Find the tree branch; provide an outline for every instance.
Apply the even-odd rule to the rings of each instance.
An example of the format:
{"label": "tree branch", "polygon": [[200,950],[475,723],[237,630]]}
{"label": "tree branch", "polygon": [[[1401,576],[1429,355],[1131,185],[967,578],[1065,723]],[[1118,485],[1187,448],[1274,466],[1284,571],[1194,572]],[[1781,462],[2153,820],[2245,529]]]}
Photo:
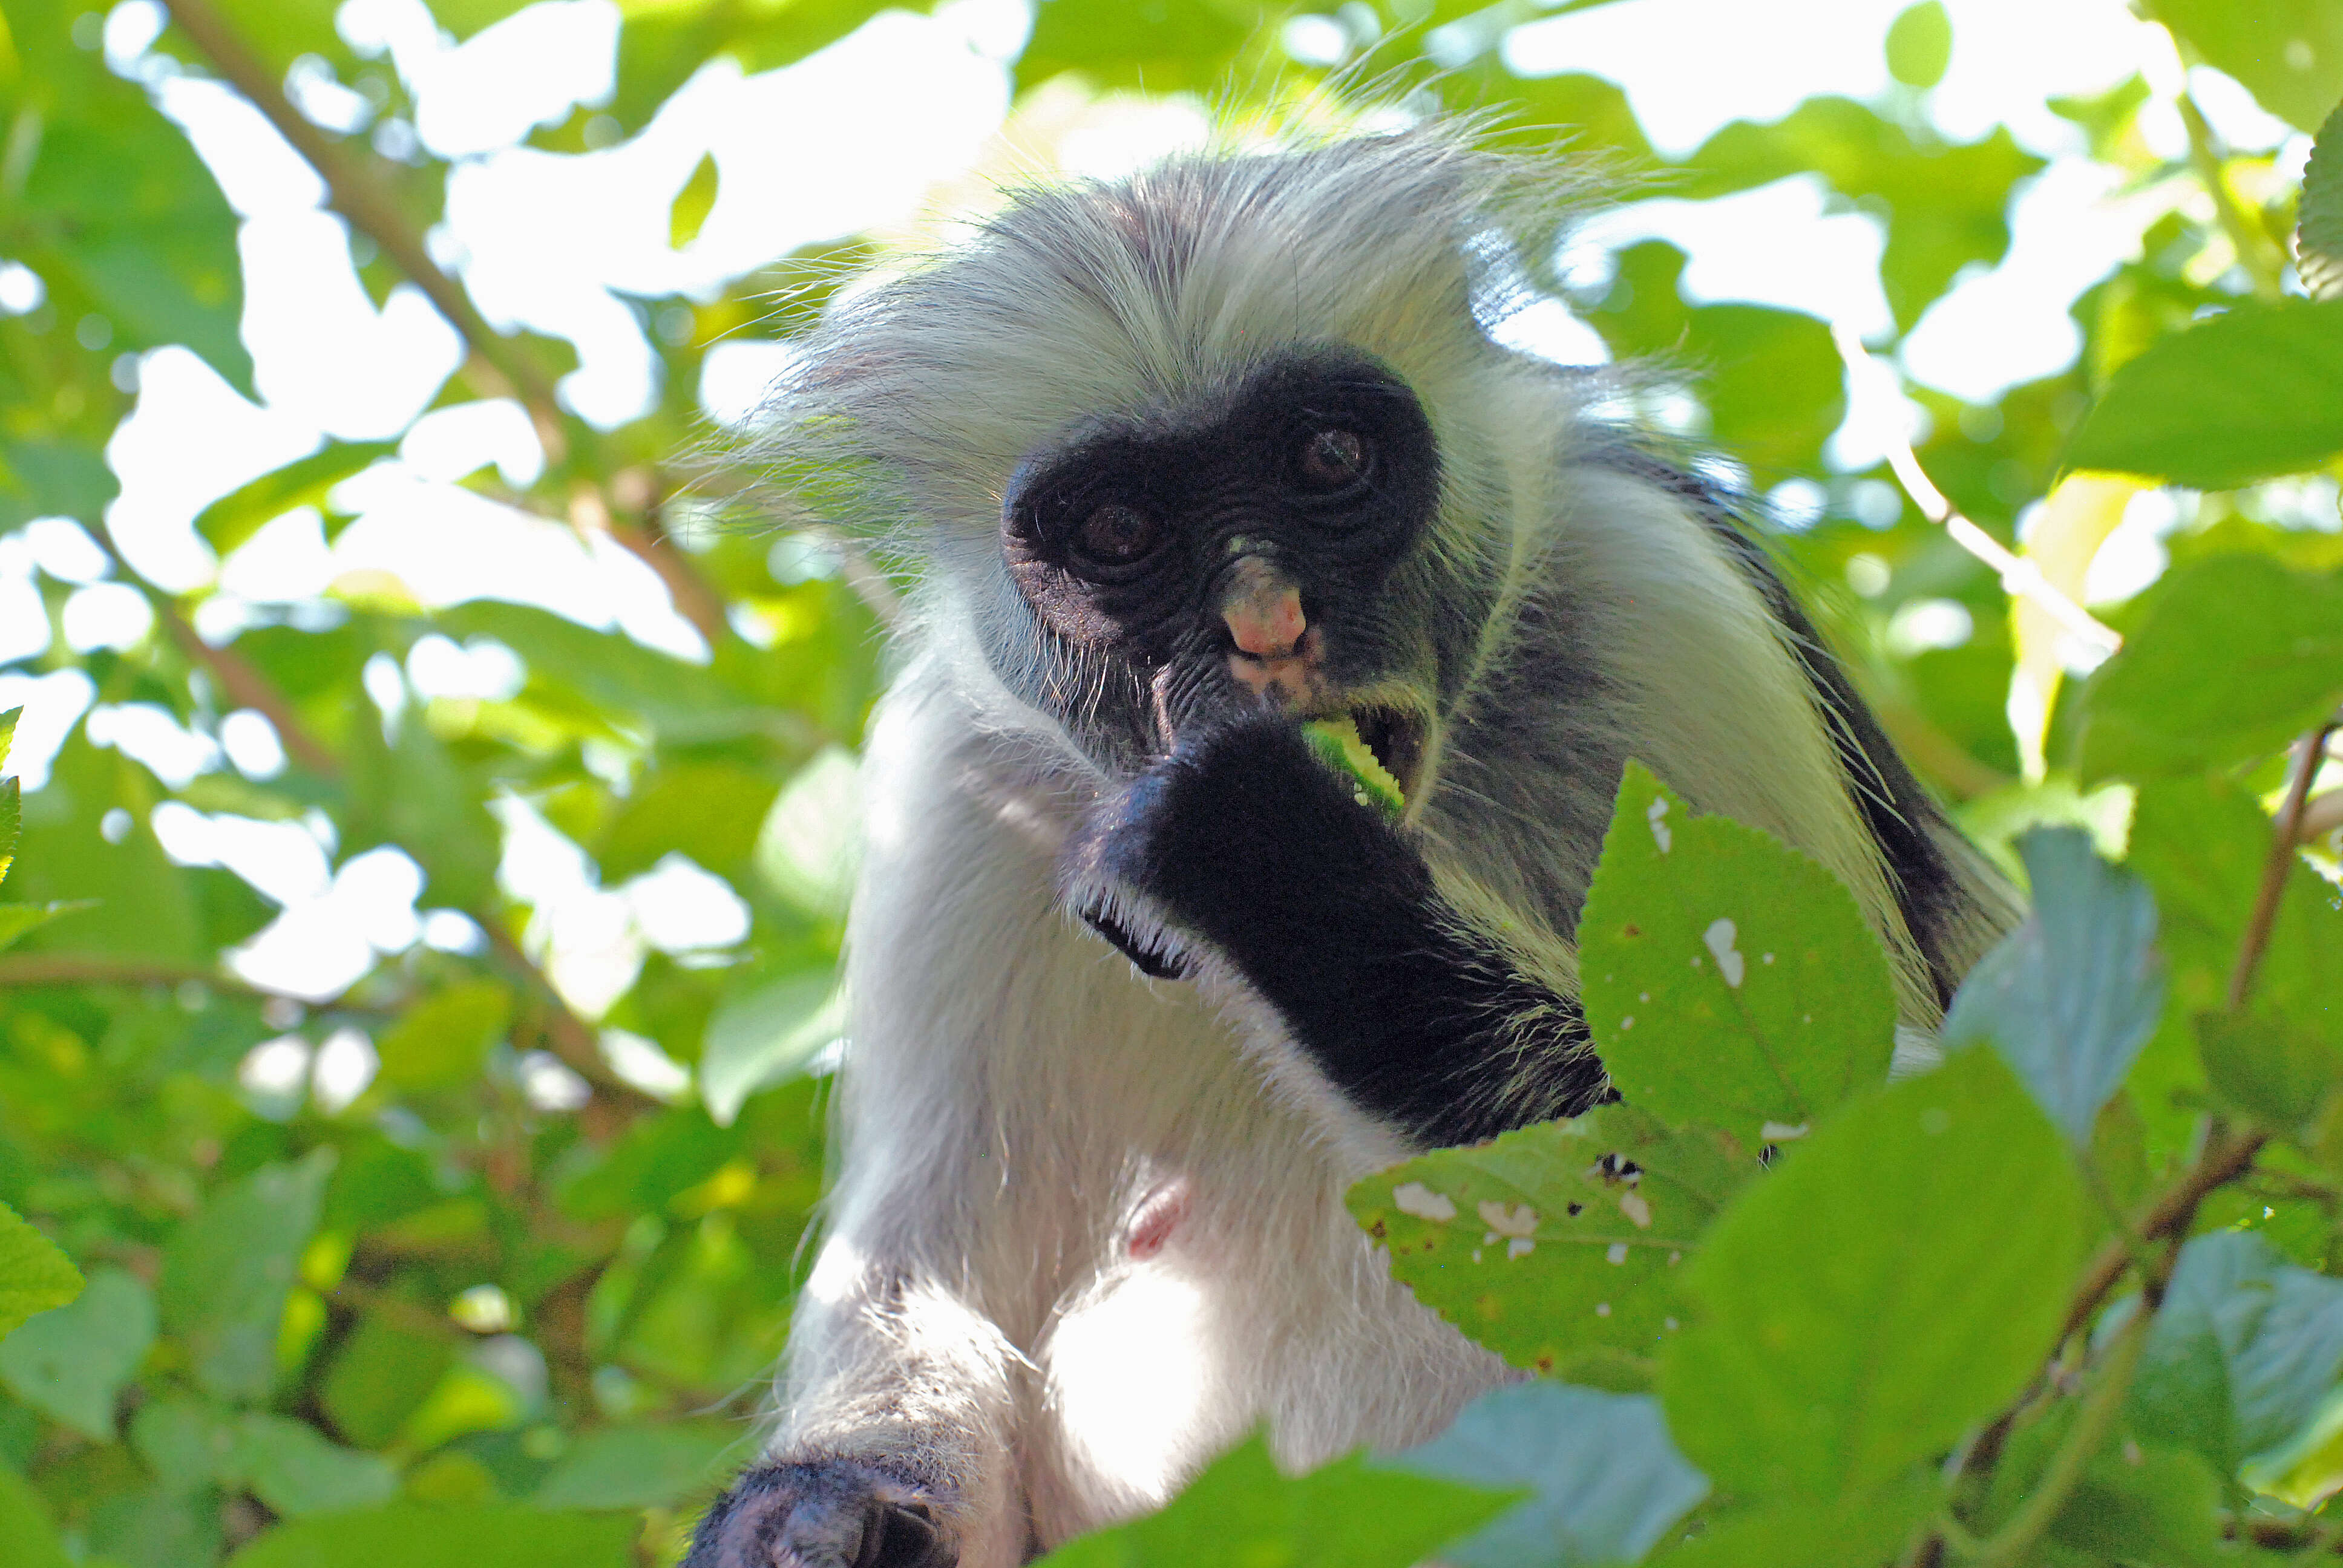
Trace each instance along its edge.
{"label": "tree branch", "polygon": [[295,712],[287,698],[253,665],[232,648],[208,645],[162,592],[141,581],[159,621],[185,655],[211,672],[235,706],[255,709],[267,718],[287,750],[304,768],[329,780],[340,778],[340,762],[308,729]]}
{"label": "tree branch", "polygon": [[[578,437],[597,449],[600,442],[589,427],[565,417],[543,367],[517,341],[499,333],[481,316],[459,284],[434,262],[392,195],[362,159],[299,113],[265,65],[210,0],[164,0],[168,13],[226,80],[260,111],[327,185],[330,203],[429,299],[478,357],[505,380],[528,410],[549,460],[558,461]],[[713,646],[729,631],[720,598],[664,534],[628,524],[607,526],[610,538],[650,565],[668,587],[678,608]],[[606,477],[613,465],[598,460],[595,484],[605,519],[612,512]]]}
{"label": "tree branch", "polygon": [[2288,875],[2296,859],[2311,785],[2326,756],[2328,739],[2343,725],[2343,710],[2339,710],[2299,741],[2286,798],[2276,821],[2257,897],[2228,980],[2226,1006],[2233,1011],[2242,1007],[2248,997],[2270,937]]}
{"label": "tree branch", "polygon": [[2089,1462],[2112,1431],[2147,1341],[2154,1312],[2144,1307],[2126,1323],[2101,1367],[2097,1382],[2085,1398],[2072,1427],[2060,1444],[2040,1483],[2007,1525],[1985,1543],[1976,1562],[1979,1568],[2014,1568],[2024,1561],[2060,1513]]}
{"label": "tree branch", "polygon": [[545,1011],[545,1038],[556,1056],[600,1091],[628,1103],[631,1109],[665,1109],[664,1104],[616,1075],[604,1058],[595,1031],[570,1009],[543,969],[531,960],[492,912],[475,910],[471,916],[487,934],[497,959],[526,982]]}
{"label": "tree branch", "polygon": [[2258,297],[2273,301],[2283,297],[2284,251],[2239,205],[2225,176],[2223,152],[2209,124],[2190,91],[2184,86],[2174,101],[2187,131],[2191,166],[2210,196],[2219,223]]}
{"label": "tree branch", "polygon": [[[1996,571],[2006,592],[2038,605],[2070,633],[2109,653],[2120,648],[2122,638],[2048,579],[2036,561],[2015,554],[1956,509],[1927,477],[1907,438],[1894,436],[1885,457],[1900,483],[1926,517],[1945,529],[1960,548]],[[1855,393],[1867,381],[1900,397],[1900,383],[1869,354],[1852,325],[1843,319],[1831,323],[1831,335],[1847,369]]]}

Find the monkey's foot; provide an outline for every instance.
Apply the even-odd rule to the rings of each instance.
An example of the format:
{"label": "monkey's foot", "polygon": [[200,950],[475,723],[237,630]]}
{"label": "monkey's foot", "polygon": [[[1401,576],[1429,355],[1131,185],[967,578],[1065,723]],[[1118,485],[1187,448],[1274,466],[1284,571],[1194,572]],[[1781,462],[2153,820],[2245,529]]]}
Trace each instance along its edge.
{"label": "monkey's foot", "polygon": [[812,1462],[764,1464],[744,1472],[700,1521],[684,1568],[954,1568],[958,1556],[935,1523],[931,1508],[917,1490],[870,1465],[831,1457]]}

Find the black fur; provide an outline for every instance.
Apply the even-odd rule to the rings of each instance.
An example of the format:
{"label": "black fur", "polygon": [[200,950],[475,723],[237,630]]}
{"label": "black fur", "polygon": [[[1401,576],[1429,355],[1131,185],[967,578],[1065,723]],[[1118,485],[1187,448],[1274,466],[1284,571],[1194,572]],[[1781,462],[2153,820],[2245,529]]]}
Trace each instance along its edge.
{"label": "black fur", "polygon": [[1606,1097],[1605,1081],[1575,1003],[1523,980],[1445,907],[1421,857],[1375,809],[1354,799],[1348,782],[1313,758],[1292,720],[1267,715],[1226,724],[1187,741],[1100,812],[1073,850],[1079,872],[1114,878],[1156,902],[1176,925],[1216,946],[1280,1014],[1312,1062],[1354,1103],[1430,1146],[1473,1142],[1533,1120],[1580,1112]]}
{"label": "black fur", "polygon": [[916,1485],[866,1462],[838,1456],[809,1456],[793,1462],[763,1464],[743,1473],[700,1520],[682,1568],[951,1568],[958,1554],[940,1536]]}
{"label": "black fur", "polygon": [[1738,566],[1764,597],[1771,615],[1785,628],[1812,693],[1825,715],[1848,788],[1891,872],[1905,923],[1930,963],[1940,1003],[1947,1005],[1964,973],[1960,956],[1946,951],[1943,939],[1948,922],[1968,910],[1972,898],[1949,859],[1942,834],[1948,829],[1942,809],[1913,774],[1760,544],[1745,529],[1734,503],[1718,487],[1638,447],[1623,443],[1596,448],[1591,459],[1659,486],[1678,496],[1728,548]]}

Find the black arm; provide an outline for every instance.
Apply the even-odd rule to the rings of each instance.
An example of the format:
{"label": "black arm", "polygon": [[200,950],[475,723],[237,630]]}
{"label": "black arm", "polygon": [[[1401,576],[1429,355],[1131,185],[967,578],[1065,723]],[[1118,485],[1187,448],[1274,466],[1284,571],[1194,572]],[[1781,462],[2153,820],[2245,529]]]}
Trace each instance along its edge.
{"label": "black arm", "polygon": [[[1074,852],[1084,869],[1111,876],[1152,900],[1178,927],[1216,946],[1283,1018],[1299,1046],[1351,1101],[1432,1146],[1475,1141],[1532,1120],[1576,1113],[1609,1096],[1575,1000],[1522,977],[1439,898],[1423,858],[1380,813],[1354,799],[1348,783],[1313,758],[1292,721],[1262,716],[1220,729],[1184,744],[1100,811]],[[1135,947],[1127,934],[1109,930],[1128,953]]]}

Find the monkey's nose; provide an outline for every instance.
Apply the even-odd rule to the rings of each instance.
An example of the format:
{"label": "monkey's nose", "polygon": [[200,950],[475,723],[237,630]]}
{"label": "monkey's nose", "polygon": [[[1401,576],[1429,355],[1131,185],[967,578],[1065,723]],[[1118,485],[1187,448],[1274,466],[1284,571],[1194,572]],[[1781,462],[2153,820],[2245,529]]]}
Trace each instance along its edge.
{"label": "monkey's nose", "polygon": [[1271,564],[1249,556],[1233,565],[1218,607],[1239,653],[1259,659],[1281,658],[1293,656],[1308,626],[1296,587]]}

